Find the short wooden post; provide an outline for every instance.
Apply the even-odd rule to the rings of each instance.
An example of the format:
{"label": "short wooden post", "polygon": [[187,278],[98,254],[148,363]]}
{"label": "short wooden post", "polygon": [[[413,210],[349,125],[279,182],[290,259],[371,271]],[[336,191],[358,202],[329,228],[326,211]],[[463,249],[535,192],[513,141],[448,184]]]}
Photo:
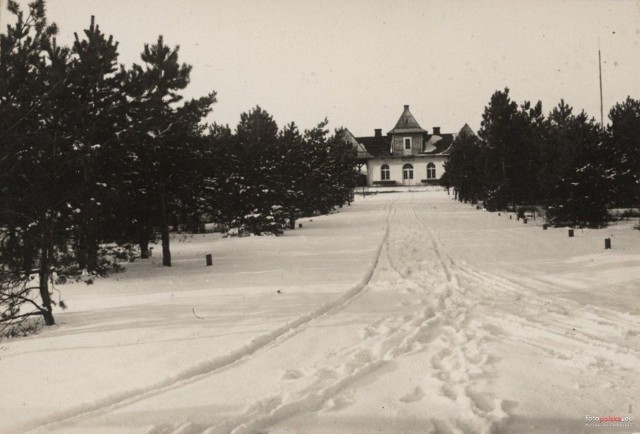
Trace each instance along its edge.
{"label": "short wooden post", "polygon": [[206,254],[206,266],[212,266],[212,254]]}
{"label": "short wooden post", "polygon": [[604,243],[605,241],[605,249],[611,249],[611,239],[609,238],[605,238]]}
{"label": "short wooden post", "polygon": [[526,224],[527,224],[528,220],[527,218],[523,218],[523,223]]}
{"label": "short wooden post", "polygon": [[512,215],[509,215],[509,219],[512,220]]}
{"label": "short wooden post", "polygon": [[299,223],[298,227],[301,228],[302,228],[302,223]]}
{"label": "short wooden post", "polygon": [[574,231],[573,229],[569,229],[568,232],[568,237],[574,237]]}
{"label": "short wooden post", "polygon": [[544,223],[546,224],[543,224],[542,228],[544,229],[542,230],[547,230],[548,226],[548,224]]}
{"label": "short wooden post", "polygon": [[498,216],[501,216],[501,213],[499,211]]}

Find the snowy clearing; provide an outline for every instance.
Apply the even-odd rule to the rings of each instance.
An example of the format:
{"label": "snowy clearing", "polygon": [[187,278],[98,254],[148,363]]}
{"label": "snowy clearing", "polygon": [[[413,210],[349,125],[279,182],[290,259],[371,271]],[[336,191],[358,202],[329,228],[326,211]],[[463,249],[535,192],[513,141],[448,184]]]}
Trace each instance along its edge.
{"label": "snowy clearing", "polygon": [[[640,420],[619,427],[587,421],[587,417],[617,416],[632,418],[640,406],[640,231],[632,230],[633,222],[621,222],[601,230],[577,230],[571,239],[565,229],[542,229],[540,221],[521,222],[455,202],[443,191],[415,191],[362,197],[338,213],[301,220],[303,226],[282,236],[223,239],[213,234],[173,239],[174,267],[162,268],[160,257],[127,265],[127,270],[91,285],[70,284],[60,287],[69,310],[55,313],[58,324],[33,337],[0,342],[0,432],[58,433],[390,433],[626,433],[640,431]],[[205,253],[213,253],[213,267],[205,267]],[[604,250],[604,238],[612,238],[613,250]]]}

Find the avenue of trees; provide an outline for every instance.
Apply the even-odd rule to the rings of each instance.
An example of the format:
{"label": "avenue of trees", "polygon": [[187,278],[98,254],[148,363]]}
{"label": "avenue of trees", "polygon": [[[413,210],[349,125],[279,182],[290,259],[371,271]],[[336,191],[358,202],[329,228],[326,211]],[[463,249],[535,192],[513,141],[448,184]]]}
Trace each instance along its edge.
{"label": "avenue of trees", "polygon": [[544,209],[545,217],[550,224],[560,226],[597,227],[605,225],[608,219],[608,209],[615,207],[640,207],[640,101],[629,97],[623,102],[616,104],[609,112],[610,124],[605,130],[584,112],[577,113],[563,100],[545,117],[541,101],[534,105],[528,102],[519,105],[509,97],[509,89],[494,93],[484,111],[478,135],[459,136],[453,146],[443,182],[448,187],[453,187],[455,196],[461,201],[482,202],[488,210],[501,210],[534,207]]}
{"label": "avenue of trees", "polygon": [[216,101],[216,92],[186,101],[181,93],[189,85],[191,66],[179,62],[178,47],[171,48],[160,36],[153,44],[145,44],[138,63],[128,68],[118,64],[118,43],[91,20],[90,26],[69,47],[57,45],[55,24],[47,23],[44,0],[36,0],[23,12],[15,1],[8,1],[8,9],[16,19],[0,37],[0,327],[40,315],[47,325],[54,324],[53,305],[63,304],[54,285],[69,278],[90,277],[107,273],[114,267],[113,256],[135,251],[141,257],[150,257],[149,244],[161,240],[163,265],[171,266],[170,230],[202,231],[205,220],[242,233],[278,233],[295,226],[296,217],[327,212],[350,201],[355,181],[355,150],[341,139],[342,131],[328,132],[326,119],[313,129],[302,132],[292,123],[280,129],[269,114],[258,106],[243,115],[234,131],[225,125],[206,125],[203,121]]}

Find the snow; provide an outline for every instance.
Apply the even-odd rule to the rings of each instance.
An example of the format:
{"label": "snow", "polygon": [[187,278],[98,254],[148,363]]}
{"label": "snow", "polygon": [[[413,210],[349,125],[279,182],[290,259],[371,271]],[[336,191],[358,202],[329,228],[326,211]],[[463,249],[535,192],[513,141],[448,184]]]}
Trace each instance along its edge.
{"label": "snow", "polygon": [[[68,311],[56,313],[57,325],[29,338],[0,342],[0,432],[83,433],[356,433],[640,432],[637,420],[625,427],[586,427],[586,416],[631,416],[640,406],[640,234],[629,220],[598,230],[576,230],[570,239],[565,228],[541,229],[541,221],[522,222],[452,201],[445,192],[428,189],[366,196],[334,214],[299,220],[304,226],[279,237],[222,238],[219,234],[176,236],[172,242],[173,268],[162,267],[160,257],[128,264],[126,271],[88,286],[78,283],[60,286]],[[205,267],[206,253],[213,254],[213,267]],[[604,238],[612,238],[612,250],[604,250]]]}

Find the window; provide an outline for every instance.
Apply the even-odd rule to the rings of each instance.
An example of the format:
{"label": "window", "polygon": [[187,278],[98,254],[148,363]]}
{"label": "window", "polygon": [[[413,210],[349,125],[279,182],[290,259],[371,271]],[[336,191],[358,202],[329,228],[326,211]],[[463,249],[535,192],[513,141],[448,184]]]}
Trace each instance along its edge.
{"label": "window", "polygon": [[403,167],[403,178],[404,180],[413,179],[413,166],[410,164],[405,164]]}
{"label": "window", "polygon": [[404,149],[406,150],[410,150],[411,148],[411,137],[405,137],[404,140]]}
{"label": "window", "polygon": [[390,170],[388,165],[383,165],[381,168],[381,180],[390,180]]}
{"label": "window", "polygon": [[429,163],[427,166],[427,179],[435,179],[436,177],[436,169],[434,164],[433,163]]}

